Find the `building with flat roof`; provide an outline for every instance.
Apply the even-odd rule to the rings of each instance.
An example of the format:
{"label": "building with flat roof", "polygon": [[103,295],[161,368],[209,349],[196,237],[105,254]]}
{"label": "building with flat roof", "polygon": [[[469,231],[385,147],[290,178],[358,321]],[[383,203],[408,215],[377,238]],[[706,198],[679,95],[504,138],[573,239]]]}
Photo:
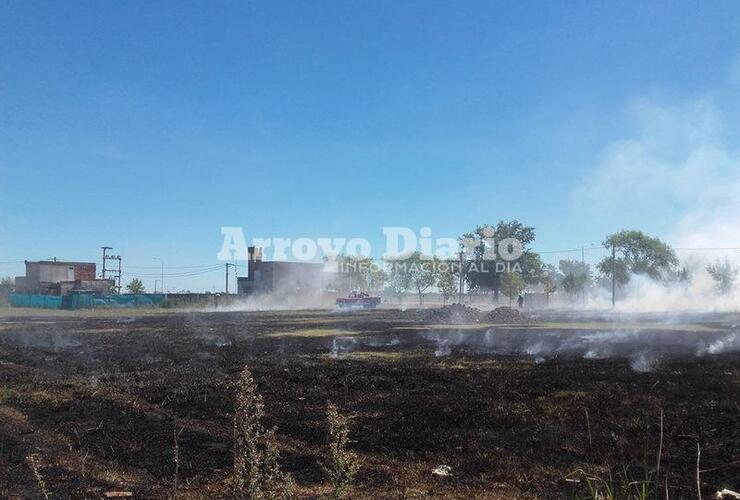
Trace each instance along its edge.
{"label": "building with flat roof", "polygon": [[112,284],[111,280],[96,279],[96,263],[82,262],[62,261],[54,259],[46,261],[25,261],[26,271],[25,276],[15,277],[15,293],[24,293],[48,295],[65,295],[71,291],[92,291],[101,293],[109,291]]}
{"label": "building with flat roof", "polygon": [[258,295],[276,292],[288,295],[296,295],[321,293],[325,290],[328,276],[324,269],[324,263],[273,261],[263,261],[260,247],[249,247],[248,272],[247,277],[239,277],[237,281],[237,290],[240,295]]}

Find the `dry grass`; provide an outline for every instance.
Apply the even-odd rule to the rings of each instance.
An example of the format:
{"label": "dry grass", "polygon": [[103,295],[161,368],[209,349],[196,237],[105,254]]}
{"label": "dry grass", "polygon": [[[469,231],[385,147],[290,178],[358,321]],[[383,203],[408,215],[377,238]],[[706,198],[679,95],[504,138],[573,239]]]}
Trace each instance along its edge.
{"label": "dry grass", "polygon": [[341,336],[349,336],[357,334],[361,332],[346,330],[340,330],[328,328],[308,328],[304,329],[299,329],[288,331],[283,331],[273,332],[265,335],[265,337],[294,337],[315,338]]}

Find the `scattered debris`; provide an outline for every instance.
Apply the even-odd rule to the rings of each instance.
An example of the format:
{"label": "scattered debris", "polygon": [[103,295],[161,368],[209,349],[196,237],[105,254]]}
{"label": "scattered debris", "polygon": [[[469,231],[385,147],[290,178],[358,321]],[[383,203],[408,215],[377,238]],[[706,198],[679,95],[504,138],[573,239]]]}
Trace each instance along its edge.
{"label": "scattered debris", "polygon": [[133,493],[128,491],[109,491],[102,494],[107,498],[129,498],[133,497]]}
{"label": "scattered debris", "polygon": [[435,475],[443,477],[447,477],[452,476],[452,470],[450,466],[446,465],[439,465],[432,470],[432,474]]}
{"label": "scattered debris", "polygon": [[717,492],[715,496],[716,500],[731,499],[740,500],[740,493],[735,492],[728,489],[724,489]]}

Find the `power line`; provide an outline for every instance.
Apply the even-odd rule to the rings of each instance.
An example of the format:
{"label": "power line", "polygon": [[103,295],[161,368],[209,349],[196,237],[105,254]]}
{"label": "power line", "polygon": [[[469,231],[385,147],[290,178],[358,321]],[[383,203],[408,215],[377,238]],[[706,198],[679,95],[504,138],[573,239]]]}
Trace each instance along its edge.
{"label": "power line", "polygon": [[[194,265],[184,266],[165,266],[164,269],[191,269],[212,267],[216,264],[209,263],[211,264]],[[161,269],[161,266],[143,266],[127,265],[126,268],[137,269],[157,269],[157,270]]]}
{"label": "power line", "polygon": [[212,267],[195,271],[191,271],[176,273],[168,273],[163,275],[160,273],[142,273],[123,271],[123,274],[130,277],[149,278],[161,278],[162,276],[170,278],[178,278],[194,276],[211,273],[222,269],[221,265],[213,266]]}
{"label": "power line", "polygon": [[606,248],[602,246],[593,246],[591,247],[582,247],[571,249],[564,250],[542,251],[538,251],[535,253],[542,254],[547,254],[568,253],[578,252],[585,251],[596,250],[600,249],[603,250]]}
{"label": "power line", "polygon": [[682,247],[674,247],[673,250],[688,251],[735,251],[740,250],[740,247]]}

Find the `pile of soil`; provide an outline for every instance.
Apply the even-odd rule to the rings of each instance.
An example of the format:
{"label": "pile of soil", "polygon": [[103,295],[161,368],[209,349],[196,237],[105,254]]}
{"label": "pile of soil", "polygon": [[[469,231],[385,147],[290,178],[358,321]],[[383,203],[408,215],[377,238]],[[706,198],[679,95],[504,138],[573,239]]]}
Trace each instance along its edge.
{"label": "pile of soil", "polygon": [[486,316],[485,321],[497,323],[518,323],[526,320],[526,317],[518,310],[514,308],[506,306],[502,306],[490,311]]}
{"label": "pile of soil", "polygon": [[484,313],[478,309],[469,306],[457,304],[446,305],[440,308],[428,309],[418,309],[413,311],[415,320],[433,323],[471,323],[480,322],[484,317]]}

